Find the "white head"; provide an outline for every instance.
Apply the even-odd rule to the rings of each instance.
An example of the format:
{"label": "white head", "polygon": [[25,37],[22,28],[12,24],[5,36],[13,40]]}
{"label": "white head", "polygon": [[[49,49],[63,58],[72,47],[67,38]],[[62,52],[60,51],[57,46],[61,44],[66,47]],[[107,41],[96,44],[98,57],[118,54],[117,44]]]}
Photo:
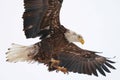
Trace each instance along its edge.
{"label": "white head", "polygon": [[79,43],[84,44],[84,40],[82,36],[80,34],[76,34],[76,33],[70,30],[68,30],[64,33],[66,38],[69,42],[81,42]]}

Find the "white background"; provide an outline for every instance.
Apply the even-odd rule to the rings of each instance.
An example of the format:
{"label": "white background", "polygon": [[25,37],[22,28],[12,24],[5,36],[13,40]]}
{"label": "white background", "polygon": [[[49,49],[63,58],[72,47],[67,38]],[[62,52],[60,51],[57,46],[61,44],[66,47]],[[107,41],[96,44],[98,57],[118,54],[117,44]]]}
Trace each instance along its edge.
{"label": "white background", "polygon": [[[23,0],[1,0],[0,5],[0,80],[51,80],[97,80],[118,80],[120,75],[120,0],[64,0],[63,5],[61,12],[61,23],[66,27],[75,31],[83,36],[86,42],[84,46],[80,45],[82,44],[76,43],[81,47],[86,49],[93,50],[103,52],[101,55],[111,58],[111,59],[117,63],[113,65],[118,69],[116,70],[111,70],[112,73],[108,73],[106,77],[99,75],[99,77],[91,76],[80,74],[74,73],[64,74],[60,72],[59,73],[53,72],[49,72],[47,71],[47,67],[42,64],[35,63],[33,64],[28,64],[27,62],[11,63],[6,62],[5,53],[6,52],[8,47],[10,47],[11,43],[16,43],[24,45],[28,45],[33,44],[39,41],[37,37],[37,39],[31,39],[27,40],[24,35],[24,32],[22,31],[23,27],[23,22],[22,17],[21,19],[24,9],[23,4]],[[117,56],[114,58],[112,57]]]}

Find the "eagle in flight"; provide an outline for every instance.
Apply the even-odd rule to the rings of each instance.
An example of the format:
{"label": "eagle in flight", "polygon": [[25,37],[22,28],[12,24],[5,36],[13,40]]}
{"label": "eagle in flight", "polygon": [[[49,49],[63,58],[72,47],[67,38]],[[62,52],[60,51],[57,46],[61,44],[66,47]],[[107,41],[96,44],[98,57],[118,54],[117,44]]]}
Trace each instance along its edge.
{"label": "eagle in flight", "polygon": [[60,17],[60,11],[62,4],[63,0],[24,0],[24,5],[25,11],[23,15],[23,21],[24,19],[23,25],[24,23],[24,28],[23,30],[25,33],[26,38],[34,38],[39,37],[40,39],[40,41],[32,45],[28,46],[24,46],[17,44],[12,44],[11,48],[9,48],[6,54],[6,56],[7,60],[5,61],[11,62],[26,61],[30,62],[35,61],[40,63],[44,63],[48,68],[49,71],[60,71],[64,73],[72,72],[98,76],[98,72],[105,76],[106,76],[106,72],[110,73],[111,71],[110,72],[109,68],[115,69],[115,67],[110,64],[115,63],[116,62],[114,62],[105,57],[98,55],[99,52],[83,49],[75,45],[73,42],[79,42],[82,44],[84,44],[84,40],[82,36],[66,28],[62,25],[61,26],[59,15]]}

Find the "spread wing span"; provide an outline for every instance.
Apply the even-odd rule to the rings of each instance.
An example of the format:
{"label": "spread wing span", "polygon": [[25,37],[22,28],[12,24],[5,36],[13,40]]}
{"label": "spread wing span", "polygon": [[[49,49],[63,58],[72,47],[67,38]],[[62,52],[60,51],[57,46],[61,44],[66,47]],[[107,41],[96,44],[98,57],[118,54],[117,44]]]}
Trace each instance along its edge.
{"label": "spread wing span", "polygon": [[116,63],[114,62],[109,60],[104,57],[100,56],[94,53],[98,53],[96,52],[82,49],[78,47],[72,43],[68,45],[63,51],[59,53],[60,66],[61,66],[65,67],[68,71],[81,73],[90,75],[95,74],[93,75],[98,76],[97,70],[98,71],[103,75],[106,76],[105,71],[109,73],[110,73],[110,69],[109,71],[108,67],[114,69],[116,68],[114,67],[109,63]]}

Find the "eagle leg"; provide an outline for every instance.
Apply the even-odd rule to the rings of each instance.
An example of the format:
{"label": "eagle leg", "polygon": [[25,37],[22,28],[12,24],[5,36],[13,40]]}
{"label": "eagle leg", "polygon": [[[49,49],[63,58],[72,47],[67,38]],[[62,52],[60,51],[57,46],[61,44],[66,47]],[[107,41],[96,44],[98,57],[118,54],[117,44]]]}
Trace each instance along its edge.
{"label": "eagle leg", "polygon": [[59,60],[51,59],[51,67],[54,66],[58,66],[60,62]]}
{"label": "eagle leg", "polygon": [[64,73],[64,74],[68,73],[67,69],[63,67],[57,66],[56,68],[58,69],[55,71],[60,71]]}
{"label": "eagle leg", "polygon": [[50,63],[51,63],[49,66],[49,71],[56,70],[56,72],[60,71],[64,73],[64,74],[69,72],[67,70],[67,69],[63,67],[60,67],[59,65],[60,61],[59,60],[51,59]]}

